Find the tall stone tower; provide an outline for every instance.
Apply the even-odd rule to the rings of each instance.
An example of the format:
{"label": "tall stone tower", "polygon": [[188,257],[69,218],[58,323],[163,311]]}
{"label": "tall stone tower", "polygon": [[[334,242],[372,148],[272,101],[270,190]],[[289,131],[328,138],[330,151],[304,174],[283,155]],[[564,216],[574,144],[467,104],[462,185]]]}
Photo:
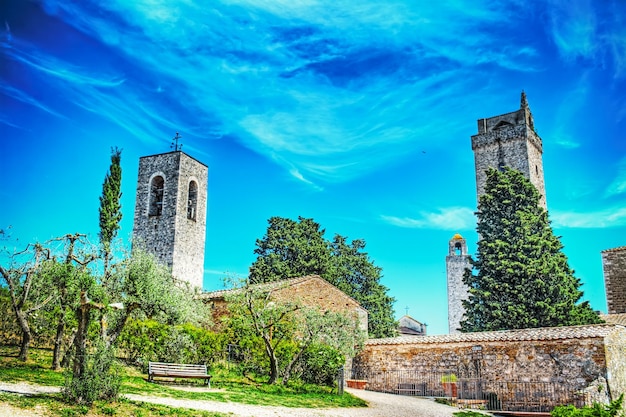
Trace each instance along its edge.
{"label": "tall stone tower", "polygon": [[194,287],[202,289],[203,283],[208,177],[208,167],[179,150],[173,152],[141,157],[139,163],[133,235],[133,243],[144,245],[147,250],[155,255],[160,262],[172,268],[173,277],[188,282]]}
{"label": "tall stone tower", "polygon": [[486,172],[489,167],[501,169],[506,166],[520,171],[529,179],[542,196],[541,203],[543,207],[547,208],[545,194],[544,175],[542,157],[542,140],[535,131],[533,118],[524,92],[522,92],[520,109],[506,114],[478,120],[478,134],[471,137],[475,160],[475,167],[477,191],[477,198],[484,193],[486,178]]}
{"label": "tall stone tower", "polygon": [[608,310],[608,314],[619,314],[626,313],[626,246],[616,248],[608,249],[601,252],[604,275]]}
{"label": "tall stone tower", "polygon": [[467,253],[467,249],[466,240],[457,232],[449,242],[449,252],[446,258],[447,285],[448,295],[448,314],[449,334],[459,333],[460,323],[463,318],[465,311],[461,302],[467,299],[469,295],[467,286],[463,282],[463,276],[466,268],[470,268],[469,257]]}

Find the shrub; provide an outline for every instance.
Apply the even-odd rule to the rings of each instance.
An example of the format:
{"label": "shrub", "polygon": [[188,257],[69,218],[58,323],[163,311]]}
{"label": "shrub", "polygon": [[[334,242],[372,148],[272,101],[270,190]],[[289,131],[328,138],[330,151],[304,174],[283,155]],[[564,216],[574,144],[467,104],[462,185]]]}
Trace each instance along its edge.
{"label": "shrub", "polygon": [[561,406],[556,407],[551,413],[551,417],[615,417],[619,415],[624,415],[621,413],[623,398],[623,393],[619,398],[606,405],[595,403],[591,406],[581,408],[577,408],[573,405]]}
{"label": "shrub", "polygon": [[91,405],[96,400],[115,400],[118,396],[121,383],[121,368],[115,359],[114,350],[105,348],[104,344],[99,344],[95,350],[87,359],[85,372],[79,378],[74,378],[70,370],[68,371],[62,391],[64,398],[69,402],[73,403]]}
{"label": "shrub", "polygon": [[337,371],[345,362],[345,357],[338,350],[323,344],[313,344],[307,348],[302,357],[302,373],[301,378],[304,382],[319,385],[333,386],[337,375]]}

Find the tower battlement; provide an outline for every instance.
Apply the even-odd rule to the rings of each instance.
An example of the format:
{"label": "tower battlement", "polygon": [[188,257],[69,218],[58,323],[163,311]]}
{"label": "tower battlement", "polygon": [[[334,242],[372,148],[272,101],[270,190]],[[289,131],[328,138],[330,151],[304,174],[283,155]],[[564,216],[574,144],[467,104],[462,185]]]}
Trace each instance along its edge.
{"label": "tower battlement", "polygon": [[534,129],[534,121],[524,92],[522,92],[520,108],[515,111],[487,118],[477,119],[478,134],[471,136],[472,149],[474,150],[477,199],[484,193],[486,178],[486,173],[489,168],[501,169],[508,167],[522,172],[531,182],[542,196],[541,204],[547,208],[542,157],[543,151],[542,140]]}

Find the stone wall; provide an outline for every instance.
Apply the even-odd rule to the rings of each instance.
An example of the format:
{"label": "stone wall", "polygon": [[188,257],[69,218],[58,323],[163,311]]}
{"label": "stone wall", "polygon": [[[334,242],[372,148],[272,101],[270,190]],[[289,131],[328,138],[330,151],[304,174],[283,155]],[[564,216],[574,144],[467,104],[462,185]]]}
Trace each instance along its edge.
{"label": "stone wall", "polygon": [[[354,299],[350,297],[321,277],[314,275],[291,279],[258,285],[267,288],[271,293],[272,299],[278,302],[297,302],[304,306],[316,307],[324,311],[332,311],[346,314],[357,321],[361,330],[367,333],[368,323],[368,315],[366,310]],[[203,293],[202,298],[212,306],[213,321],[220,324],[222,317],[228,314],[228,307],[225,297],[231,290]]]}
{"label": "stone wall", "polygon": [[626,246],[607,250],[601,252],[604,275],[606,294],[608,309],[608,314],[617,314],[626,313]]}
{"label": "stone wall", "polygon": [[[162,154],[140,157],[137,183],[133,235],[134,244],[141,244],[163,264],[172,268],[172,272],[175,277],[188,282],[195,287],[202,288],[203,283],[208,177],[208,167],[180,151]],[[164,179],[164,185],[161,212],[155,215],[150,208],[151,192],[150,188],[152,180],[158,176]],[[195,215],[190,219],[188,215],[189,186],[192,180],[197,184],[197,198]]]}
{"label": "stone wall", "polygon": [[[625,377],[626,356],[624,348],[626,341],[626,331],[623,326],[607,325],[595,325],[554,328],[474,333],[416,338],[406,337],[368,340],[364,350],[354,360],[354,367],[383,371],[409,371],[426,374],[446,374],[453,373],[460,378],[479,378],[488,384],[500,381],[541,382],[552,382],[570,386],[576,390],[583,390],[593,385],[596,398],[608,398],[607,383],[614,398],[625,391]],[[379,386],[387,381],[370,384],[369,390],[389,390]]]}
{"label": "stone wall", "polygon": [[531,113],[523,94],[522,106],[519,110],[494,117],[478,120],[478,134],[471,137],[475,160],[475,168],[477,191],[477,198],[484,193],[487,169],[505,166],[518,170],[524,174],[538,190],[542,197],[541,202],[543,207],[547,207],[545,192],[544,175],[542,157],[542,141],[535,131]]}

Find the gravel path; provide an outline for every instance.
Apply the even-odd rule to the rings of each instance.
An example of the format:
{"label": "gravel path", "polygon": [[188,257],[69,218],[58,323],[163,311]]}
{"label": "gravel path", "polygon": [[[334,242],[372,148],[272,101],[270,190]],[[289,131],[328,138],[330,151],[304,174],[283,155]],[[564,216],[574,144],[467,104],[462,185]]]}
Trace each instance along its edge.
{"label": "gravel path", "polygon": [[[172,398],[125,394],[126,397],[132,400],[200,410],[229,413],[237,417],[451,417],[459,409],[436,403],[429,399],[388,394],[362,390],[346,389],[346,391],[368,402],[369,408],[337,408],[325,409],[293,408],[277,406],[262,406],[199,400],[174,399]],[[25,394],[46,393],[58,392],[60,388],[24,384],[0,383],[0,391]],[[0,417],[27,417],[42,416],[36,410],[32,410],[25,414],[25,410],[12,408],[0,410]]]}

